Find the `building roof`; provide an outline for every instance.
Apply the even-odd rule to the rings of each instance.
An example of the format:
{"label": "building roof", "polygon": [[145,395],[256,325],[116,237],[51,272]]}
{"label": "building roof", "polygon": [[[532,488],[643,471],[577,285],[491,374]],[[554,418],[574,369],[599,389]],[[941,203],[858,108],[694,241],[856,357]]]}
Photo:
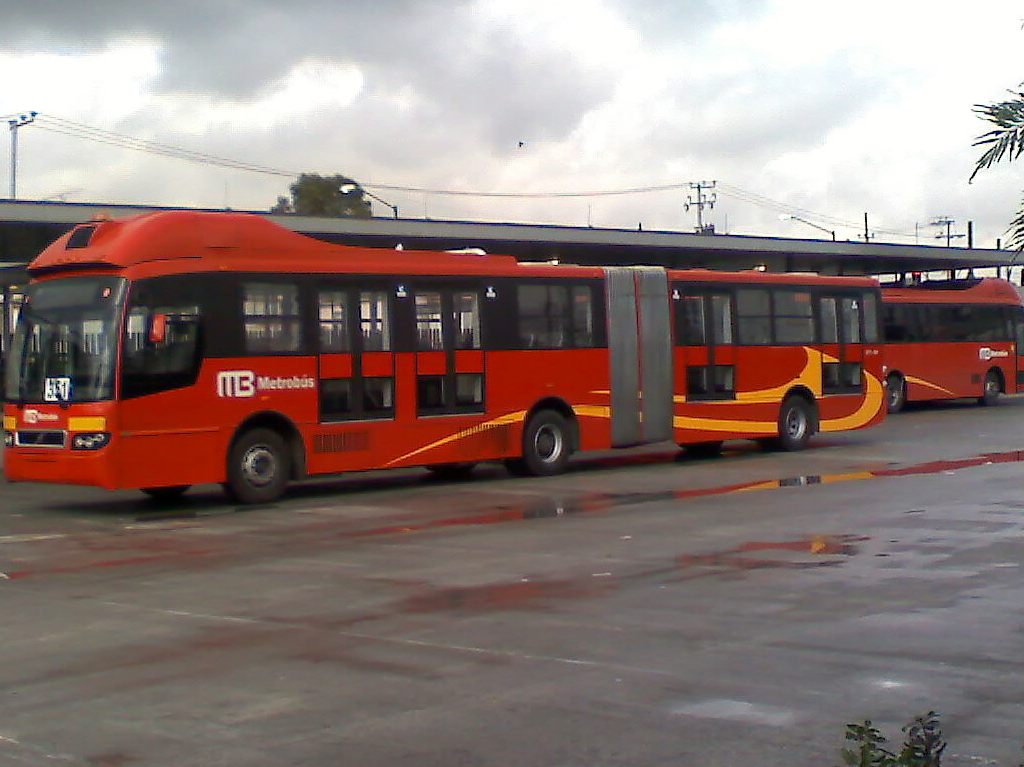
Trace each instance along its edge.
{"label": "building roof", "polygon": [[[762,265],[770,271],[804,271],[828,274],[880,274],[990,267],[1015,263],[1016,252],[1004,250],[763,237],[732,235],[699,235],[695,233],[528,224],[377,217],[364,219],[276,215],[252,211],[291,230],[331,242],[379,247],[436,250],[471,247],[533,261],[556,260],[584,265],[647,264],[678,268],[703,267],[717,269],[742,270]],[[117,218],[176,208],[75,203],[0,200],[0,267],[18,270],[54,240],[76,225],[101,215]]]}

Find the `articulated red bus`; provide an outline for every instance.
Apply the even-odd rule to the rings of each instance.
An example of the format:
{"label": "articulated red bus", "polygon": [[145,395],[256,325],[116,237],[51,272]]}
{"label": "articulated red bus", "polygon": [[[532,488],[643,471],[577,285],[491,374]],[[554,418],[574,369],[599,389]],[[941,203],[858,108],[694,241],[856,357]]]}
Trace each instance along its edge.
{"label": "articulated red bus", "polygon": [[912,286],[882,287],[882,309],[885,344],[887,403],[889,412],[899,412],[907,402],[974,397],[983,405],[995,404],[1002,393],[1016,393],[1023,380],[1021,355],[1024,351],[1024,309],[1019,291],[1013,284],[1001,279],[981,278],[955,281],[927,281]]}
{"label": "articulated red bus", "polygon": [[589,267],[519,263],[507,256],[402,251],[338,246],[301,236],[253,215],[167,211],[126,220],[93,222],[76,227],[36,258],[5,372],[5,470],[9,479],[142,489],[155,497],[173,497],[196,483],[220,483],[243,503],[277,499],[291,478],[390,467],[427,466],[438,472],[466,472],[476,461],[505,460],[512,471],[543,476],[563,470],[571,452],[673,440],[697,452],[716,452],[724,439],[753,438],[801,449],[814,432],[853,429],[878,423],[884,414],[877,283],[870,279],[674,271],[653,267]]}

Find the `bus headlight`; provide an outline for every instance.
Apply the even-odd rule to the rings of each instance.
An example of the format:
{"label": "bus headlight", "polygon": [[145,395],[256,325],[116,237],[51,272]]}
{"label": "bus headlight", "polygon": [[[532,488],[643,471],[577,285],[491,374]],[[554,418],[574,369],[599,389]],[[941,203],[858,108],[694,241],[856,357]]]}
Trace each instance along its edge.
{"label": "bus headlight", "polygon": [[15,443],[15,437],[14,432],[4,430],[4,447],[13,447]]}
{"label": "bus headlight", "polygon": [[72,449],[77,450],[97,450],[106,446],[110,440],[110,433],[104,432],[92,432],[75,434],[72,440]]}

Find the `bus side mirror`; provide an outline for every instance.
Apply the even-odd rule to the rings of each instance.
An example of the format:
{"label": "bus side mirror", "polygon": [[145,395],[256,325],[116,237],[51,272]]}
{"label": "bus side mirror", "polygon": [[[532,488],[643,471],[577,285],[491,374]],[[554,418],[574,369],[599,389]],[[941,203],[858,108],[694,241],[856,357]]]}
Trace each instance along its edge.
{"label": "bus side mirror", "polygon": [[158,345],[165,343],[167,332],[167,315],[162,313],[158,313],[153,315],[148,337],[149,344]]}

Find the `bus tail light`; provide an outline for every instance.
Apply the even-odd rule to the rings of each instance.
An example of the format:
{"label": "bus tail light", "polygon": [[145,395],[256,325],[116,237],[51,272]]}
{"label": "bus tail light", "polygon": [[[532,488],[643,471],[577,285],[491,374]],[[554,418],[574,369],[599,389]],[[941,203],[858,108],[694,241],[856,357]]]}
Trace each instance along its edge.
{"label": "bus tail light", "polygon": [[15,443],[15,437],[14,432],[5,430],[4,433],[4,447],[13,447]]}
{"label": "bus tail light", "polygon": [[97,450],[106,446],[110,442],[110,432],[88,432],[74,435],[72,442],[72,450]]}

